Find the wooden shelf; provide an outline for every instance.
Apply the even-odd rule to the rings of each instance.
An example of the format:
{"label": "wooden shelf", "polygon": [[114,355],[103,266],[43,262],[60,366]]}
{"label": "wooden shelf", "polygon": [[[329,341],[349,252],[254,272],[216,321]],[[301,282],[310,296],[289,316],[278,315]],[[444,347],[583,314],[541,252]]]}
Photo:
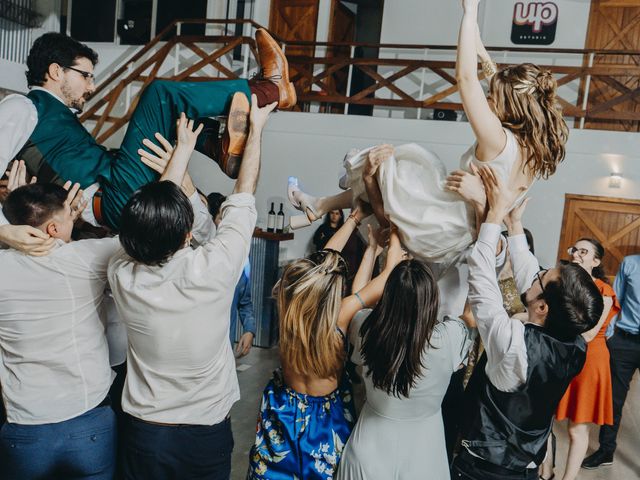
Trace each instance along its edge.
{"label": "wooden shelf", "polygon": [[262,238],[267,240],[280,241],[286,241],[291,240],[295,237],[293,233],[274,233],[265,231],[260,228],[256,227],[254,230],[253,237],[256,238]]}

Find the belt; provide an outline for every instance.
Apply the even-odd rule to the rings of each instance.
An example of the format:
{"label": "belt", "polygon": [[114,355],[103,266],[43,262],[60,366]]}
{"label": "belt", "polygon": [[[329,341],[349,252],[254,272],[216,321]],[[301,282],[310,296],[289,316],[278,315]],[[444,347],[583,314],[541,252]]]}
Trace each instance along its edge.
{"label": "belt", "polygon": [[636,340],[640,340],[640,333],[632,333],[618,327],[616,327],[615,330],[615,334],[628,338]]}
{"label": "belt", "polygon": [[205,426],[209,426],[213,427],[213,426],[222,424],[230,419],[230,414],[228,414],[223,421],[213,425],[184,424],[168,423],[157,422],[146,420],[141,419],[130,415],[133,419],[147,424],[166,427],[190,427]]}
{"label": "belt", "polygon": [[97,190],[92,199],[92,207],[94,216],[96,220],[100,225],[105,225],[103,220],[101,203],[102,201],[102,190],[101,188]]}

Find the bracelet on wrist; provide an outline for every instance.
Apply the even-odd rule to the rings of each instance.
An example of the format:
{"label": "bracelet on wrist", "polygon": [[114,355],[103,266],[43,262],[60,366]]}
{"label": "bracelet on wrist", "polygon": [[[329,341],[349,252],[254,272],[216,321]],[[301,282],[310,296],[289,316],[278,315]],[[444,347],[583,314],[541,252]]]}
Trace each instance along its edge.
{"label": "bracelet on wrist", "polygon": [[358,228],[361,224],[360,220],[359,220],[354,216],[356,215],[351,214],[347,217],[351,219],[355,222],[355,223]]}

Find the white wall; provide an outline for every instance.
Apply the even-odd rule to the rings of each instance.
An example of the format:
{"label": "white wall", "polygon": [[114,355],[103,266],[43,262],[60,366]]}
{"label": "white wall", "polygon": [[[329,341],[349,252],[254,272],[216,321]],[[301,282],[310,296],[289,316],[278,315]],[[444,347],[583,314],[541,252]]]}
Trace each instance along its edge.
{"label": "white wall", "polygon": [[[304,189],[310,193],[319,195],[337,192],[337,183],[341,170],[342,158],[348,149],[354,147],[360,148],[383,142],[399,144],[414,141],[432,150],[439,155],[449,170],[457,167],[460,156],[474,140],[468,123],[391,119],[320,114],[280,112],[273,115],[264,134],[261,178],[256,195],[259,215],[258,225],[265,227],[269,201],[284,201],[287,215],[300,213],[291,208],[285,200],[287,179],[290,175],[298,176]],[[640,138],[639,134],[585,130],[572,130],[565,161],[550,180],[537,182],[530,191],[531,200],[524,220],[535,236],[537,254],[544,266],[555,263],[562,219],[565,193],[633,198],[640,198]],[[205,192],[218,191],[229,194],[234,184],[222,175],[216,165],[198,154],[192,162],[191,170],[198,186]],[[288,259],[304,256],[310,239],[318,224],[296,231],[294,241],[282,243],[281,258]],[[612,171],[620,171],[624,176],[621,189],[608,189],[608,177]]]}
{"label": "white wall", "polygon": [[[458,30],[462,13],[461,2],[456,0],[385,0],[381,39],[381,43],[400,43],[442,45],[456,45]],[[588,24],[590,0],[556,0],[559,10],[558,22],[555,42],[547,47],[556,48],[583,48]],[[485,44],[489,46],[515,46],[510,42],[510,37],[514,7],[517,1],[528,2],[532,0],[486,0],[480,4],[479,24]]]}

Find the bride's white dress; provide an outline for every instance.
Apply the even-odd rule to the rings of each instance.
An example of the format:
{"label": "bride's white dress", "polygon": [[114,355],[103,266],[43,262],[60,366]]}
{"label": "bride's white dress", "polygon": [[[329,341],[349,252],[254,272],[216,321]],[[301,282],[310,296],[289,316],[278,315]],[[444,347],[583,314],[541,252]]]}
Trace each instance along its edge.
{"label": "bride's white dress", "polygon": [[[395,147],[394,155],[379,167],[378,180],[383,198],[385,211],[397,227],[403,244],[413,255],[430,263],[450,265],[455,262],[475,238],[475,219],[473,209],[456,193],[445,190],[447,173],[441,160],[433,153],[416,144],[406,144]],[[469,171],[472,162],[479,166],[490,164],[504,181],[508,181],[518,157],[518,143],[512,132],[505,129],[507,140],[504,150],[491,162],[480,162],[475,156],[475,144],[461,157],[460,168]],[[347,171],[347,184],[352,190],[354,199],[359,197],[367,201],[362,175],[367,153],[370,149],[366,149],[345,160],[345,167]],[[513,204],[518,204],[527,192],[523,192]]]}

